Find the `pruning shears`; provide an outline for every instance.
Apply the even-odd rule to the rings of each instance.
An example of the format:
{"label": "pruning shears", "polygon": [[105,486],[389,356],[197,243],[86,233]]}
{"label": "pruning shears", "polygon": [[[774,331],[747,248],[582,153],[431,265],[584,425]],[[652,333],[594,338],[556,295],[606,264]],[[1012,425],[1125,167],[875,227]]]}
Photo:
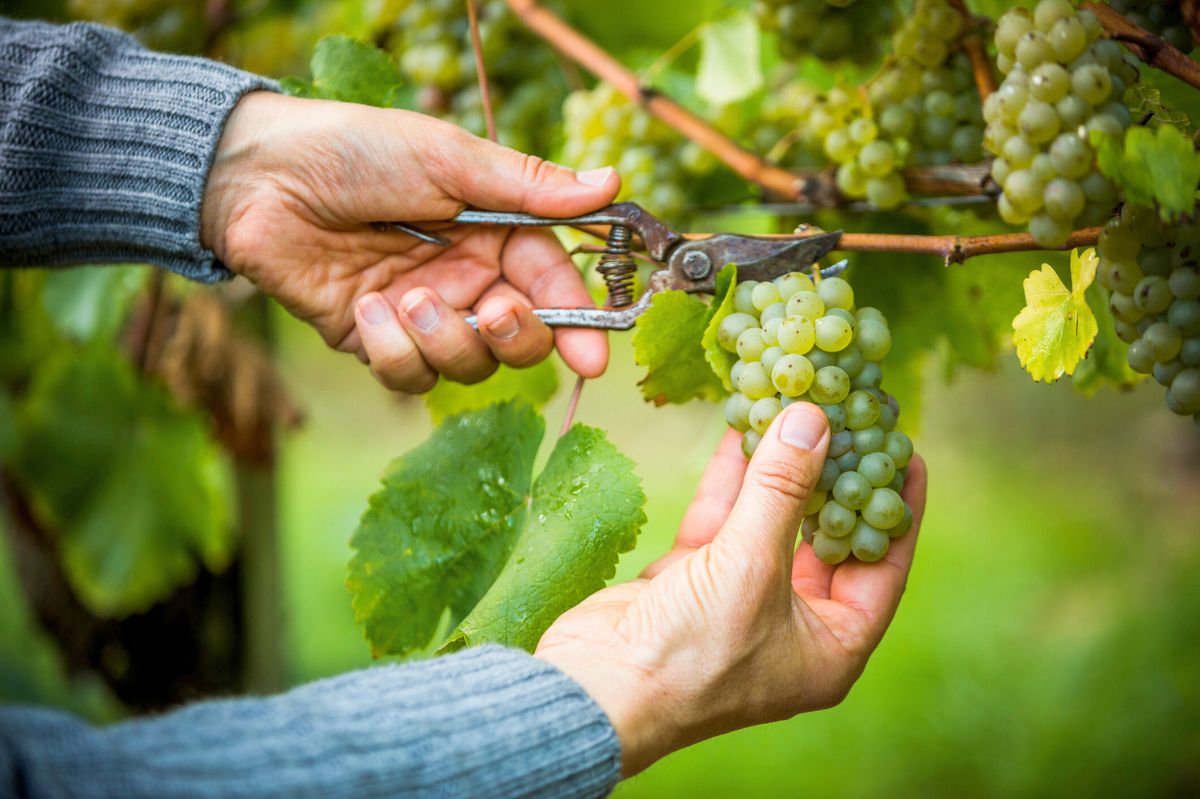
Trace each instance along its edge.
{"label": "pruning shears", "polygon": [[[839,244],[841,231],[790,239],[723,233],[691,239],[676,231],[637,204],[624,201],[585,215],[568,218],[551,218],[527,214],[466,210],[452,219],[451,223],[503,226],[558,226],[609,225],[606,245],[597,268],[606,281],[609,295],[609,308],[539,308],[533,312],[549,326],[631,330],[639,316],[649,308],[654,293],[676,289],[691,293],[714,293],[716,274],[728,263],[737,265],[739,280],[765,281],[793,271],[805,271]],[[661,266],[650,275],[644,294],[634,303],[633,286],[636,264],[632,253],[635,233],[641,240],[650,259]],[[382,226],[406,233],[424,241],[446,247],[452,243],[446,238],[405,223],[388,222]],[[846,269],[846,260],[820,270],[821,277],[833,277]],[[467,321],[474,327],[475,317],[468,317]]]}

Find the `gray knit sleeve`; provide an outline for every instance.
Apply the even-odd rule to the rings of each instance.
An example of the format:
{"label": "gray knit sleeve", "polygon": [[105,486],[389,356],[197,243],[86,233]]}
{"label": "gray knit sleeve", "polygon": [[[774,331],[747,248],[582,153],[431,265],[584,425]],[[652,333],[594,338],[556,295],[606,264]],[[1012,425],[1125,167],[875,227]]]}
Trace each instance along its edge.
{"label": "gray knit sleeve", "polygon": [[553,667],[520,652],[491,645],[420,663],[377,667],[316,682],[275,697],[202,702],[162,716],[96,729],[58,712],[19,708],[0,709],[0,795],[39,799],[162,799],[276,799],[307,797],[330,799],[468,797],[475,799],[511,797],[586,799],[609,794],[619,776],[619,744],[607,717],[580,687]]}
{"label": "gray knit sleeve", "polygon": [[131,262],[153,263],[200,281],[213,282],[231,275],[199,241],[200,209],[206,179],[225,120],[241,96],[250,90],[276,88],[272,82],[209,60],[149,52],[122,32],[90,24],[55,25],[0,19],[0,266],[35,266]]}

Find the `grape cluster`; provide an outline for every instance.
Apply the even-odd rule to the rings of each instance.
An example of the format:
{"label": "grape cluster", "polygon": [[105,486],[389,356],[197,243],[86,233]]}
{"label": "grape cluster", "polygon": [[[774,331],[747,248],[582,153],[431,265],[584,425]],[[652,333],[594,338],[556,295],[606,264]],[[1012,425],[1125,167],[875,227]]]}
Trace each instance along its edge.
{"label": "grape cluster", "polygon": [[863,64],[873,61],[879,54],[879,43],[891,28],[896,18],[895,0],[755,0],[753,7],[762,29],[778,32],[780,53],[786,60],[793,60],[808,52],[825,61],[848,60]]}
{"label": "grape cluster", "polygon": [[830,422],[832,437],[820,480],[808,505],[802,533],[820,559],[837,564],[852,555],[864,562],[878,561],[887,551],[890,539],[903,535],[912,527],[912,512],[900,496],[913,450],[911,439],[897,430],[898,404],[881,389],[881,362],[893,344],[887,321],[877,309],[866,307],[855,310],[853,290],[847,282],[834,276],[814,284],[805,274],[793,272],[769,282],[745,281],[735,287],[734,310],[718,324],[718,342],[722,348],[739,356],[729,376],[737,391],[725,403],[727,423],[743,433],[742,449],[749,457],[781,409],[794,401],[808,401],[820,405]]}
{"label": "grape cluster", "polygon": [[[500,142],[526,152],[548,153],[550,131],[554,129],[565,88],[557,78],[559,73],[553,52],[525,29],[503,0],[476,0],[479,29]],[[418,101],[423,110],[441,116],[481,136],[486,131],[466,8],[464,0],[399,0],[400,8],[388,46],[397,54],[402,73],[419,88]]]}
{"label": "grape cluster", "polygon": [[1098,246],[1100,283],[1110,291],[1110,308],[1118,336],[1129,344],[1128,363],[1135,372],[1151,375],[1166,388],[1166,404],[1175,414],[1192,415],[1200,427],[1200,227],[1193,224],[1168,225],[1161,222],[1153,210],[1126,205],[1104,228]]}
{"label": "grape cluster", "polygon": [[1068,0],[1041,0],[1032,14],[1023,8],[1011,9],[998,20],[995,36],[998,68],[1007,75],[998,91],[989,96],[983,110],[988,124],[984,143],[993,154],[992,177],[1004,189],[997,203],[1000,216],[1011,225],[1027,224],[1035,240],[1044,247],[1062,246],[1075,226],[1099,224],[1111,214],[1118,189],[1097,170],[1088,134],[1097,130],[1112,136],[1122,136],[1132,119],[1123,98],[1126,85],[1138,75],[1115,41],[1103,38],[1101,25],[1090,11],[1078,11]]}
{"label": "grape cluster", "polygon": [[1109,5],[1135,24],[1160,36],[1170,44],[1186,53],[1192,49],[1195,43],[1191,31],[1181,16],[1179,0],[1108,0]]}
{"label": "grape cluster", "polygon": [[623,177],[619,200],[631,199],[643,204],[667,219],[680,219],[686,210],[690,183],[716,166],[715,158],[693,142],[685,142],[673,131],[626,98],[610,84],[601,83],[591,90],[577,90],[567,97],[564,107],[565,140],[560,161],[579,170],[613,165]]}

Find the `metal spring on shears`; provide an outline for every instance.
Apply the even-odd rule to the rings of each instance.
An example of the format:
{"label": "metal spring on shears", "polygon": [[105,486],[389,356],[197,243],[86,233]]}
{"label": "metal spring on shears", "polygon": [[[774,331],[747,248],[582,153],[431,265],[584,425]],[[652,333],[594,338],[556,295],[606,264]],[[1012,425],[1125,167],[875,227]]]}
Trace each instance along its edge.
{"label": "metal spring on shears", "polygon": [[630,228],[624,225],[613,224],[610,228],[605,250],[596,269],[603,275],[608,291],[608,305],[614,309],[631,305],[634,299],[634,285],[637,268],[632,252],[632,234]]}

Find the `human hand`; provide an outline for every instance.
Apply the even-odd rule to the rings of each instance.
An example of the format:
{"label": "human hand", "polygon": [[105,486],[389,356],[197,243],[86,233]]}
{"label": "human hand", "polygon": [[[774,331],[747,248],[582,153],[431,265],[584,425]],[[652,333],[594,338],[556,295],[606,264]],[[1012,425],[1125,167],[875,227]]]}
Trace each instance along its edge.
{"label": "human hand", "polygon": [[[375,230],[371,221],[425,222],[448,219],[467,206],[556,217],[584,214],[612,202],[621,182],[611,169],[579,173],[480,139],[451,124],[416,113],[255,92],[244,96],[227,121],[207,184],[202,210],[201,240],[234,272],[245,276],[299,318],[312,324],[332,348],[358,354],[387,388],[413,393],[430,389],[440,374],[460,382],[476,382],[492,373],[498,361],[520,367],[542,360],[555,345],[568,366],[584,377],[599,376],[607,364],[607,340],[603,332],[577,329],[553,332],[530,311],[531,307],[593,305],[578,271],[549,231],[452,225],[437,231],[454,243],[446,249],[399,232]],[[468,309],[478,314],[478,334],[461,317]]]}
{"label": "human hand", "polygon": [[559,618],[542,637],[535,654],[578,681],[609,717],[620,740],[624,776],[635,774],[666,754],[714,735],[835,705],[846,696],[893,617],[907,579],[925,501],[926,471],[919,456],[912,460],[902,495],[915,514],[912,531],[892,543],[884,560],[871,564],[848,561],[833,567],[820,561],[806,542],[794,548],[807,499],[819,477],[830,437],[826,417],[816,406],[797,402],[780,413],[747,464],[741,453],[738,433],[729,430],[707,469],[670,553],[649,567],[638,580],[605,588]]}

